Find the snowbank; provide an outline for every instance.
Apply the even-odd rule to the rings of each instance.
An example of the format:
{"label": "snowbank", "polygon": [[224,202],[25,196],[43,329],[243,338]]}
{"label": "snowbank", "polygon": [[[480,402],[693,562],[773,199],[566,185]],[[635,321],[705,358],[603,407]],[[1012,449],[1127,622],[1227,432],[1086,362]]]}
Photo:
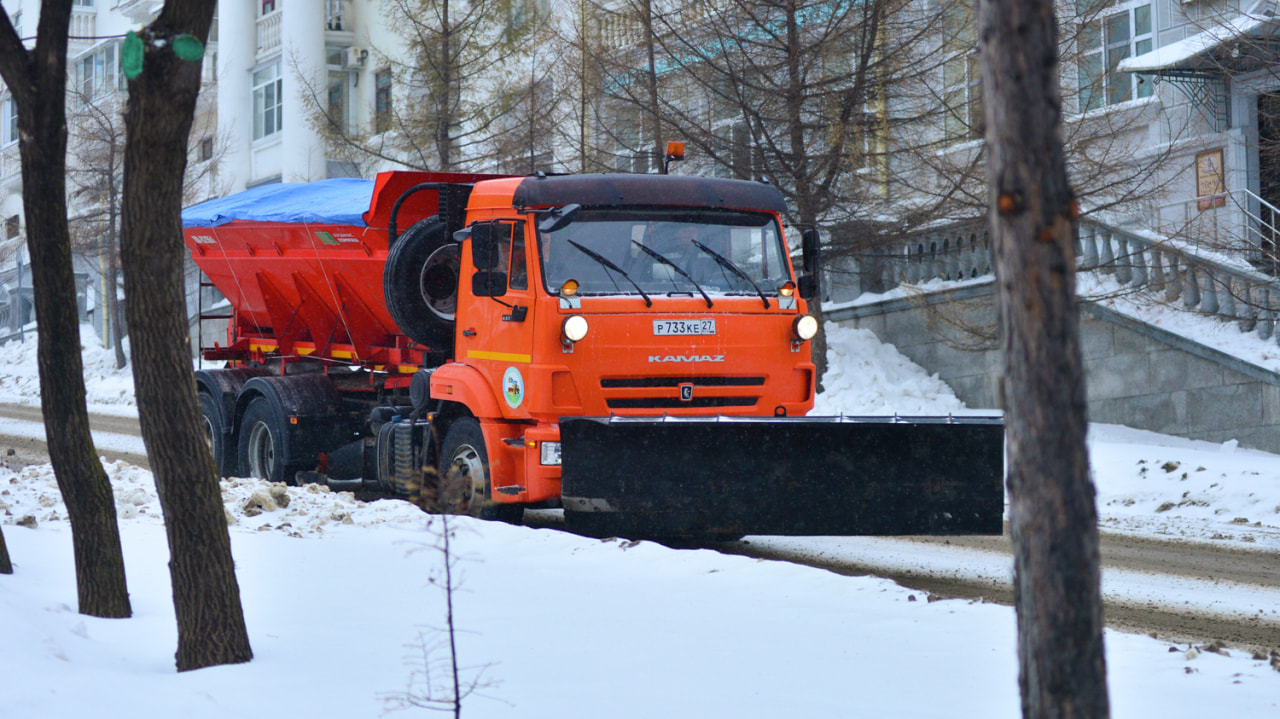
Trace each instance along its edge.
{"label": "snowbank", "polygon": [[[90,412],[127,416],[137,416],[131,367],[116,370],[114,350],[104,348],[92,325],[80,325],[80,333],[87,401]],[[37,355],[37,335],[31,331],[24,341],[12,340],[0,346],[0,396],[6,402],[35,406],[40,405],[40,390]],[[126,357],[128,351],[126,338]]]}

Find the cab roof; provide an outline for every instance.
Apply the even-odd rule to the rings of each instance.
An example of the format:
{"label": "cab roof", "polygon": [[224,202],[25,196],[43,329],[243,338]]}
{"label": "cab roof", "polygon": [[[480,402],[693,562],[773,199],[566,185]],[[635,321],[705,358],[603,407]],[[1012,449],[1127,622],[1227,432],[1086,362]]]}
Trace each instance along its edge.
{"label": "cab roof", "polygon": [[518,209],[578,204],[584,206],[688,206],[784,212],[788,209],[777,187],[762,182],[675,175],[587,174],[556,176],[532,176],[524,178],[514,191],[513,206]]}

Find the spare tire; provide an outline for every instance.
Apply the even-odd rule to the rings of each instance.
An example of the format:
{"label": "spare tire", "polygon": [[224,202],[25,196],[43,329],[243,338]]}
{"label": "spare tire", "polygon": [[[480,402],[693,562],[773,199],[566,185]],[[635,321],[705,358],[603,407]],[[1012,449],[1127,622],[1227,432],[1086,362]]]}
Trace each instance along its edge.
{"label": "spare tire", "polygon": [[416,222],[400,236],[389,250],[384,270],[384,299],[391,316],[403,334],[437,352],[452,352],[460,264],[458,244],[450,237],[445,224],[437,215]]}

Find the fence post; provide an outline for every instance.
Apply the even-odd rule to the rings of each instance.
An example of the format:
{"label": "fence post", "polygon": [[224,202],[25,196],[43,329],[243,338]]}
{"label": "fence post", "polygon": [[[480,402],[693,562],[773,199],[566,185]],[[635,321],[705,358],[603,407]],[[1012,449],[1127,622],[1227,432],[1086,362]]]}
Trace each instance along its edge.
{"label": "fence post", "polygon": [[1196,307],[1200,304],[1200,292],[1196,270],[1196,266],[1188,260],[1185,276],[1181,279],[1184,285],[1183,302],[1183,306],[1188,309],[1192,309]]}
{"label": "fence post", "polygon": [[1081,240],[1083,245],[1082,256],[1078,264],[1080,270],[1087,270],[1095,268],[1098,263],[1098,251],[1096,239],[1096,228],[1091,224],[1081,226]]}
{"label": "fence post", "polygon": [[1163,280],[1165,284],[1165,300],[1170,303],[1176,301],[1179,297],[1181,293],[1181,284],[1179,264],[1179,259],[1177,255],[1169,254],[1167,258],[1168,260],[1168,268]]}
{"label": "fence post", "polygon": [[1115,255],[1112,246],[1112,233],[1108,230],[1103,229],[1099,234],[1100,246],[1100,268],[1102,272],[1110,274],[1114,272],[1115,268]]}
{"label": "fence post", "polygon": [[1260,303],[1259,320],[1257,326],[1258,335],[1264,340],[1270,339],[1274,331],[1274,313],[1271,304],[1271,294],[1269,288],[1263,287],[1260,290]]}
{"label": "fence post", "polygon": [[1132,249],[1133,285],[1136,287],[1145,287],[1148,281],[1147,255],[1148,249],[1135,242]]}
{"label": "fence post", "polygon": [[1236,301],[1233,293],[1234,289],[1234,281],[1228,273],[1223,279],[1223,285],[1220,304],[1219,315],[1225,319],[1235,319],[1237,316],[1237,310]]}
{"label": "fence post", "polygon": [[1211,271],[1206,268],[1203,272],[1204,278],[1204,286],[1200,305],[1200,309],[1203,313],[1216,316],[1219,311],[1219,301],[1216,286],[1216,281]]}
{"label": "fence post", "polygon": [[1129,253],[1129,244],[1128,237],[1122,233],[1114,233],[1114,237],[1117,243],[1116,266],[1116,276],[1122,285],[1127,285],[1132,281],[1131,260]]}

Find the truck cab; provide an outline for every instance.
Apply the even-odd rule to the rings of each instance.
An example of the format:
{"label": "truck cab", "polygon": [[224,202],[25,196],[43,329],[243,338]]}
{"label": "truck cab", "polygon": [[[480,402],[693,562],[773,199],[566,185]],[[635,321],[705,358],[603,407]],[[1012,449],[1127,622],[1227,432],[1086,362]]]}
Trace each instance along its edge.
{"label": "truck cab", "polygon": [[479,424],[488,466],[466,468],[486,472],[492,502],[526,504],[556,502],[561,497],[559,420],[566,417],[647,416],[802,416],[813,406],[814,380],[808,340],[816,326],[798,293],[778,212],[784,208],[778,190],[762,183],[670,176],[597,175],[500,179],[477,183],[470,194],[465,229],[455,234],[461,245],[453,360],[431,372],[430,393],[433,401],[462,404]]}

